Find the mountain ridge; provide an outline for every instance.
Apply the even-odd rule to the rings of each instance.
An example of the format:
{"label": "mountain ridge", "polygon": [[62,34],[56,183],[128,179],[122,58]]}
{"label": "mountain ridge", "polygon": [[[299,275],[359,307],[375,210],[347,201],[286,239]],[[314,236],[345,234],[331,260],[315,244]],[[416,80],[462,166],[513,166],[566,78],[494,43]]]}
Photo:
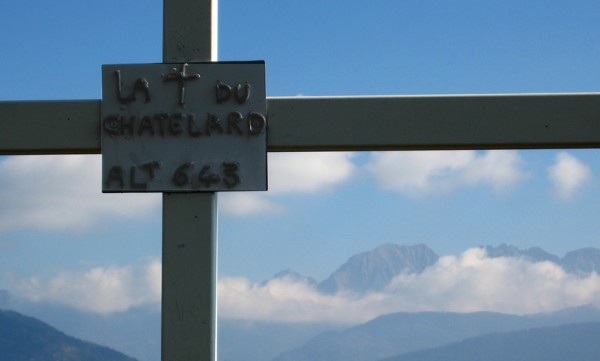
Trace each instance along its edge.
{"label": "mountain ridge", "polygon": [[21,314],[14,311],[0,310],[0,353],[3,361],[19,361],[23,360],[46,361],[135,361],[137,360],[109,348],[71,337],[41,321]]}
{"label": "mountain ridge", "polygon": [[332,294],[342,290],[362,293],[383,289],[396,276],[402,273],[419,273],[436,262],[440,258],[437,254],[424,244],[412,245],[407,246],[387,243],[368,251],[357,254],[353,256],[336,270],[325,280],[318,284],[317,289],[325,294]]}
{"label": "mountain ridge", "polygon": [[[383,290],[393,278],[401,274],[419,274],[437,262],[441,256],[424,244],[408,245],[400,245],[392,243],[386,243],[373,249],[355,254],[333,272],[325,280],[318,282],[311,278],[289,269],[284,270],[275,275],[271,279],[285,279],[305,282],[312,286],[316,285],[316,289],[323,294],[334,294],[341,291],[362,294],[370,292]],[[484,250],[489,258],[496,258],[507,257],[522,258],[534,263],[543,262],[551,262],[561,267],[565,272],[585,277],[593,272],[600,273],[600,249],[591,247],[574,250],[569,252],[562,257],[557,256],[546,251],[540,247],[531,247],[527,249],[521,249],[512,245],[503,243],[497,246],[480,246],[476,247]]]}
{"label": "mountain ridge", "polygon": [[374,361],[402,354],[439,347],[466,339],[492,333],[516,331],[526,329],[561,325],[567,323],[583,323],[591,321],[600,322],[600,309],[589,306],[553,312],[522,316],[491,312],[458,313],[444,312],[395,313],[381,316],[362,324],[338,331],[330,331],[319,334],[302,346],[285,352],[276,357],[271,361],[327,361],[334,360],[357,361]]}
{"label": "mountain ridge", "polygon": [[[145,361],[160,361],[160,313],[157,307],[136,308],[123,312],[101,316],[55,304],[11,300],[12,295],[5,291],[0,290],[0,308],[10,308],[22,313],[34,316],[69,333],[85,339],[109,346]],[[341,325],[333,323],[311,324],[303,324],[268,321],[253,321],[251,328],[246,320],[222,320],[219,329],[230,336],[220,332],[219,355],[227,356],[229,361],[268,361],[287,351],[302,347],[323,331],[331,329],[330,337],[343,329]],[[555,256],[538,247],[523,249],[505,244],[497,246],[482,246],[490,258],[499,257],[522,257],[531,262],[563,262],[561,267],[566,268],[571,262],[570,271],[577,275],[585,275],[600,269],[595,254],[600,253],[598,249],[590,247],[572,251],[561,257]],[[432,263],[431,259],[416,256],[408,260],[397,257],[400,261],[412,266],[389,266],[390,259],[396,259],[386,253],[393,254],[404,248],[404,256],[433,253],[435,257],[440,257],[425,245],[396,245],[387,243],[362,254],[372,253],[375,257],[370,259],[381,259],[387,270],[397,270],[390,273],[383,273],[382,279],[393,277],[395,273],[424,272]],[[316,289],[319,282],[288,269],[271,278],[285,281],[305,283]],[[564,323],[570,322],[574,319],[585,320],[587,311],[580,309],[571,310],[553,316]],[[377,270],[377,267],[363,267],[366,263],[357,262],[363,271]],[[260,344],[258,335],[263,335],[266,339]],[[348,263],[361,252],[348,259]],[[260,286],[266,286],[269,281],[265,281]]]}
{"label": "mountain ridge", "polygon": [[494,333],[470,338],[440,347],[409,353],[379,360],[380,361],[478,361],[482,360],[491,361],[522,361],[529,360],[562,361],[572,360],[583,361],[596,361],[600,352],[600,343],[598,343],[597,336],[600,332],[600,322],[584,323],[545,327],[502,333]]}

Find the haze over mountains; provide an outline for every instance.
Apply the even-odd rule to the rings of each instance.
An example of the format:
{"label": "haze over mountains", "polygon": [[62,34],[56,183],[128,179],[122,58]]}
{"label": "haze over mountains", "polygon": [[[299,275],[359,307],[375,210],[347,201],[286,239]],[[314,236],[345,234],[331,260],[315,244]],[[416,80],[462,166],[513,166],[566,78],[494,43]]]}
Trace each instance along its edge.
{"label": "haze over mountains", "polygon": [[[592,321],[600,323],[600,310],[593,307],[583,307],[555,312],[524,316],[511,315],[489,312],[463,313],[430,312],[412,313],[399,313],[382,316],[368,322],[341,330],[322,333],[316,336],[301,347],[287,351],[277,356],[273,361],[323,361],[336,360],[359,361],[373,361],[397,355],[435,348],[487,334],[502,333],[509,335],[513,332],[567,324],[585,323]],[[563,340],[563,345],[576,345],[580,338],[573,335]]]}
{"label": "haze over mountains", "polygon": [[[219,285],[219,359],[230,361],[322,361],[329,360],[370,361],[442,346],[487,334],[594,321],[600,322],[600,311],[591,305],[600,303],[600,279],[597,274],[600,267],[600,249],[590,248],[572,251],[560,258],[536,247],[523,250],[506,244],[472,249],[459,256],[440,256],[425,245],[407,245],[384,244],[374,249],[355,255],[320,282],[291,270],[282,271],[258,285],[242,279],[221,279]],[[144,361],[158,361],[160,357],[160,314],[157,305],[130,308],[126,311],[102,315],[73,309],[63,305],[25,299],[9,292],[0,292],[0,308],[13,309],[38,318],[74,336],[108,346]],[[509,309],[501,312],[470,312],[496,309]],[[460,310],[458,312],[417,312],[421,310],[436,311]],[[575,306],[586,306],[557,312]],[[409,311],[397,312],[398,307]]]}
{"label": "haze over mountains", "polygon": [[[363,294],[372,291],[379,291],[387,287],[392,279],[401,274],[416,274],[420,273],[437,262],[441,257],[424,244],[407,246],[394,244],[384,244],[372,250],[360,253],[353,256],[326,279],[317,285],[317,289],[323,293],[332,294],[342,291],[350,291]],[[481,247],[489,258],[521,258],[534,263],[548,261],[560,266],[567,272],[582,275],[587,275],[600,270],[600,249],[590,247],[569,252],[562,258],[551,254],[538,247],[534,247],[524,250],[504,243],[496,247],[492,246]],[[289,270],[275,275],[274,278],[288,276],[293,274],[296,279],[304,279],[301,275]]]}
{"label": "haze over mountains", "polygon": [[10,311],[0,311],[0,359],[4,361],[120,361],[134,361],[136,360],[111,349],[68,336],[61,332],[38,320]]}
{"label": "haze over mountains", "polygon": [[591,322],[523,330],[506,333],[494,333],[467,339],[436,348],[418,351],[385,359],[380,361],[479,361],[483,360],[490,361],[527,361],[531,360],[560,361],[574,360],[581,361],[596,361],[600,352],[600,344],[597,339],[600,332],[600,322]]}
{"label": "haze over mountains", "polygon": [[318,289],[323,292],[332,294],[341,291],[351,291],[363,293],[382,289],[388,285],[392,278],[401,273],[419,273],[436,262],[440,258],[435,252],[424,245],[408,246],[401,246],[393,244],[385,244],[373,250],[355,255],[318,285]]}

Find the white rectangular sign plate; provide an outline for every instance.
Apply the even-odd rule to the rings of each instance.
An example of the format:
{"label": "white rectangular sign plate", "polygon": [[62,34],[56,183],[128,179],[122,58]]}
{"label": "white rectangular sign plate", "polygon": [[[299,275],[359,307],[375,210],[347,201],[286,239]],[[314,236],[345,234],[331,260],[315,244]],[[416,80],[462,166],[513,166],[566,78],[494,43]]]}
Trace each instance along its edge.
{"label": "white rectangular sign plate", "polygon": [[103,87],[101,132],[103,192],[178,192],[255,191],[267,189],[267,140],[265,65],[263,61],[245,62],[103,65],[102,69]]}

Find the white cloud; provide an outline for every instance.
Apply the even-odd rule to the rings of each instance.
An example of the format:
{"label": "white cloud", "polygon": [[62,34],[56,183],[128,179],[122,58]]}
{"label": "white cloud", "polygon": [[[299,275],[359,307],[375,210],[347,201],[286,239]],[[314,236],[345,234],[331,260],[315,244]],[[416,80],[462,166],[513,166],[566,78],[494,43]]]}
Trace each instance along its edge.
{"label": "white cloud", "polygon": [[107,218],[114,217],[134,218],[147,216],[160,208],[160,196],[153,194],[101,194],[101,157],[93,155],[69,155],[65,156],[49,155],[46,156],[25,156],[11,157],[0,162],[0,200],[0,232],[21,229],[61,230],[68,229],[79,229],[91,226]]}
{"label": "white cloud", "polygon": [[435,265],[418,275],[401,275],[395,278],[386,291],[390,295],[411,295],[410,299],[398,305],[415,311],[424,310],[439,310],[463,312],[492,311],[519,314],[526,314],[550,311],[587,304],[600,302],[600,277],[594,273],[586,277],[581,277],[567,273],[560,267],[550,262],[533,263],[523,258],[488,258],[483,249],[476,248],[465,251],[460,257],[450,256],[442,257]]}
{"label": "white cloud", "polygon": [[466,151],[428,151],[382,152],[372,153],[371,158],[366,167],[369,172],[373,174],[379,186],[384,189],[396,191],[411,195],[417,195],[450,191],[460,187],[473,186],[483,184],[490,186],[498,191],[503,190],[515,184],[525,178],[526,174],[522,168],[522,159],[516,151],[497,150],[484,152]]}
{"label": "white cloud", "polygon": [[352,176],[355,171],[355,166],[352,161],[354,154],[347,152],[312,152],[308,153],[269,153],[269,192],[278,194],[283,193],[309,193],[327,190],[346,181]]}
{"label": "white cloud", "polygon": [[[473,248],[458,256],[446,256],[420,274],[403,274],[396,277],[384,291],[361,295],[346,293],[327,295],[319,293],[312,284],[293,278],[275,279],[265,283],[254,283],[243,277],[228,277],[220,279],[218,285],[219,317],[253,320],[288,322],[333,322],[345,324],[364,322],[380,315],[397,312],[441,311],[464,312],[489,311],[517,314],[528,314],[551,311],[589,304],[600,305],[600,278],[595,272],[585,277],[567,273],[560,267],[550,262],[533,263],[523,258],[488,258],[483,249]],[[161,261],[154,260],[137,267],[100,267],[78,273],[63,272],[54,277],[44,279],[39,277],[9,281],[9,292],[33,301],[58,303],[97,313],[111,313],[146,304],[158,305],[160,301],[161,279]]]}
{"label": "white cloud", "polygon": [[284,207],[270,200],[266,195],[248,192],[238,193],[230,192],[232,193],[224,193],[219,195],[219,210],[226,214],[235,216],[260,215],[267,213],[274,213],[284,211]]}
{"label": "white cloud", "polygon": [[237,216],[255,215],[285,211],[285,207],[277,202],[277,196],[292,193],[315,193],[327,191],[349,180],[356,171],[356,167],[352,161],[354,154],[347,152],[329,152],[325,153],[313,152],[306,153],[268,153],[268,192],[244,193],[223,193],[221,197],[220,209],[226,214]]}
{"label": "white cloud", "polygon": [[464,312],[489,311],[519,314],[527,314],[550,311],[583,305],[600,303],[600,277],[594,273],[586,277],[575,276],[564,272],[562,268],[550,262],[532,263],[524,259],[510,258],[488,258],[483,249],[471,249],[459,256],[448,256],[440,258],[439,262],[420,274],[401,275],[395,278],[385,291],[359,296],[351,294],[323,295],[306,283],[290,280],[274,280],[265,284],[253,284],[243,278],[224,278],[219,285],[219,310],[221,317],[261,320],[302,322],[313,321],[327,321],[343,323],[359,323],[391,312],[442,311]]}
{"label": "white cloud", "polygon": [[363,322],[384,313],[381,309],[376,308],[382,297],[378,294],[373,294],[361,297],[356,297],[352,295],[322,295],[312,286],[304,282],[290,279],[278,279],[262,284],[254,284],[243,278],[226,278],[220,280],[218,289],[219,301],[219,317],[252,320],[264,320],[282,322],[333,322],[347,324]]}
{"label": "white cloud", "polygon": [[548,168],[548,174],[553,185],[554,192],[560,199],[571,199],[576,192],[580,188],[591,179],[592,175],[590,168],[571,154],[565,152],[561,152],[555,157],[555,162],[552,166]]}
{"label": "white cloud", "polygon": [[66,305],[81,310],[103,314],[124,311],[132,307],[148,304],[159,304],[161,297],[161,261],[153,260],[142,266],[138,267],[127,266],[123,267],[98,267],[82,272],[63,272],[50,279],[39,277],[33,277],[19,280],[13,279],[9,281],[9,290],[12,294],[34,302],[45,302]]}
{"label": "white cloud", "polygon": [[[0,213],[0,233],[20,229],[62,230],[69,229],[81,229],[95,225],[110,217],[133,218],[145,217],[159,211],[161,202],[160,194],[101,194],[101,157],[93,155],[50,155],[48,156],[21,156],[8,158],[0,162]],[[351,153],[287,153],[269,154],[269,192],[223,194],[221,208],[224,213],[238,216],[280,212],[285,208],[274,200],[276,196],[287,193],[312,193],[329,190],[349,179],[355,171]]]}

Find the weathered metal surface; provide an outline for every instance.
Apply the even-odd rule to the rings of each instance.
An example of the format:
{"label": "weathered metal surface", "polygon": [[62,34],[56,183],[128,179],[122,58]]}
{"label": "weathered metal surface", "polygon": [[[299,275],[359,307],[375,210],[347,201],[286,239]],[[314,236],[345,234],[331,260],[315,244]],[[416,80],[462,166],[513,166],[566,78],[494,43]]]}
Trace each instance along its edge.
{"label": "weathered metal surface", "polygon": [[[217,263],[217,193],[164,193],[163,198],[163,250],[162,323],[161,360],[166,361],[202,360],[216,361],[217,309],[216,305]],[[217,61],[217,0],[164,0],[163,63],[179,63],[199,61]],[[179,247],[182,239],[192,246],[188,249]]]}
{"label": "weathered metal surface", "polygon": [[100,147],[100,130],[99,126],[100,110],[100,100],[82,100],[80,101],[34,101],[0,102],[0,154],[64,154],[99,153]]}
{"label": "weathered metal surface", "polygon": [[162,348],[163,360],[215,360],[216,346],[216,323],[217,233],[217,198],[215,193],[172,193],[163,195],[163,245]]}
{"label": "weathered metal surface", "polygon": [[254,191],[267,189],[266,97],[264,61],[251,62],[115,65],[104,65],[103,70],[102,132],[103,192],[193,192],[216,191]]}
{"label": "weathered metal surface", "polygon": [[217,61],[218,13],[218,0],[163,0],[163,63],[175,63],[209,61]]}
{"label": "weathered metal surface", "polygon": [[365,97],[312,97],[268,98],[269,122],[268,151],[395,150],[496,149],[571,148],[600,148],[600,93],[582,94],[538,94],[409,96]]}
{"label": "weathered metal surface", "polygon": [[[267,98],[269,126],[267,135],[268,151],[397,150],[489,149],[596,148],[600,147],[600,93],[584,93],[580,94],[471,95],[360,97],[339,98],[323,97]],[[67,102],[0,102],[0,154],[79,153],[100,153],[100,100]]]}

